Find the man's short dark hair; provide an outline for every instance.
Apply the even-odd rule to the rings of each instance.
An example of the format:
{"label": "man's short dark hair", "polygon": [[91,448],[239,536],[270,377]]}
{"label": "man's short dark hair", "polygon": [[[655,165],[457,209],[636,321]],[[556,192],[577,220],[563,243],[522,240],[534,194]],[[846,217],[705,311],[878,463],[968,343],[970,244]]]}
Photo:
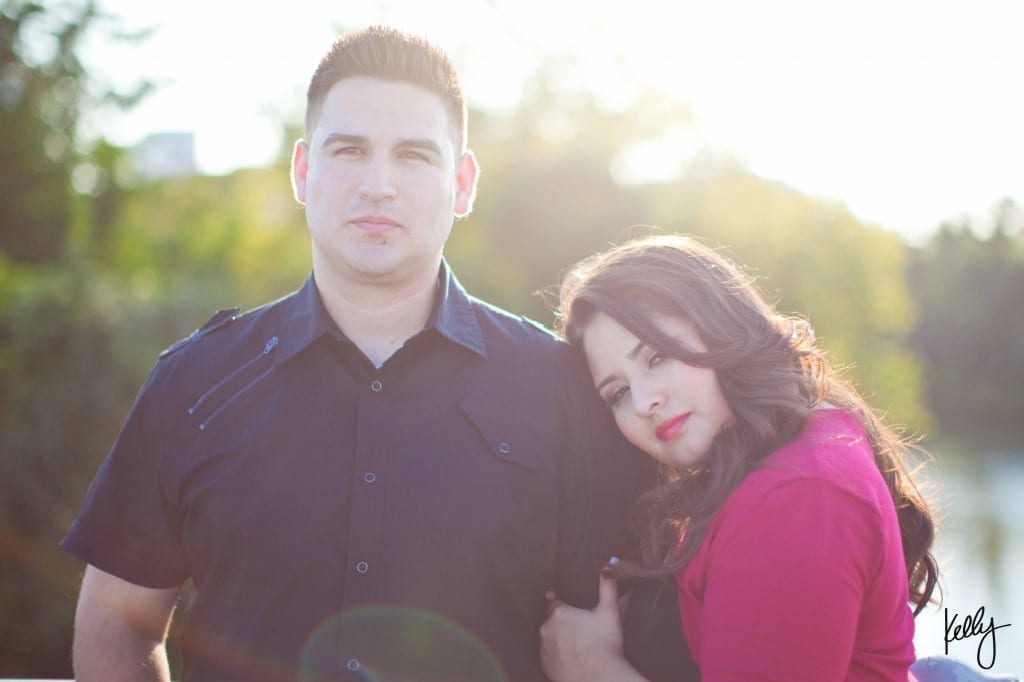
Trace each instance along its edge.
{"label": "man's short dark hair", "polygon": [[466,106],[456,72],[447,56],[440,48],[421,37],[383,26],[372,26],[340,36],[321,60],[309,84],[305,122],[305,135],[310,136],[319,118],[327,92],[338,82],[347,78],[363,76],[407,83],[422,87],[440,96],[450,116],[456,154],[460,154],[465,148],[467,124]]}

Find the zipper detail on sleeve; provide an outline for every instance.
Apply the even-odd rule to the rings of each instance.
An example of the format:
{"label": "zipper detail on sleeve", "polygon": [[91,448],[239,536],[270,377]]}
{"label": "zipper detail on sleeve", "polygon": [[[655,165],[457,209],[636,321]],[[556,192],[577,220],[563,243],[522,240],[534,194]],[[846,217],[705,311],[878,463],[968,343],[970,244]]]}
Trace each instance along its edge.
{"label": "zipper detail on sleeve", "polygon": [[[271,353],[279,345],[279,339],[276,335],[269,339],[260,353],[248,360],[221,380],[215,383],[212,387],[205,391],[187,411],[188,415],[194,415],[207,399],[233,379],[237,377],[257,362]],[[241,391],[247,390],[255,381],[246,385]],[[262,379],[269,370],[259,376],[257,380]],[[205,424],[209,422],[209,417],[200,428],[205,428]],[[221,408],[215,411],[220,413]],[[234,399],[232,397],[229,402]]]}
{"label": "zipper detail on sleeve", "polygon": [[241,389],[235,393],[219,407],[204,421],[198,427],[200,431],[204,431],[211,422],[222,412],[228,407],[238,398],[245,393],[252,387],[272,372],[274,368],[273,366],[263,372],[247,384]]}

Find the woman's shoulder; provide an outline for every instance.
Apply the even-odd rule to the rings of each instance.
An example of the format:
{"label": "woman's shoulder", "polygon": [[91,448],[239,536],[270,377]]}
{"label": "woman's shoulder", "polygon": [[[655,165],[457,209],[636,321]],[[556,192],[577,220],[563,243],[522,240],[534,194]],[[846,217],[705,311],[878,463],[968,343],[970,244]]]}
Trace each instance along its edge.
{"label": "woman's shoulder", "polygon": [[[891,515],[892,498],[874,459],[865,428],[856,414],[843,410],[819,410],[812,414],[800,435],[771,454],[734,489],[713,522],[711,536],[724,531],[727,537],[736,528],[750,527],[753,518],[765,523],[796,523],[809,526],[829,522],[828,518],[860,523],[877,531],[886,526]],[[796,512],[814,508],[817,513]]]}
{"label": "woman's shoulder", "polygon": [[767,456],[758,468],[751,472],[734,493],[741,498],[755,498],[771,490],[795,483],[832,487],[874,506],[891,498],[875,462],[871,443],[862,420],[852,411],[836,408],[813,410],[800,434],[794,439]]}

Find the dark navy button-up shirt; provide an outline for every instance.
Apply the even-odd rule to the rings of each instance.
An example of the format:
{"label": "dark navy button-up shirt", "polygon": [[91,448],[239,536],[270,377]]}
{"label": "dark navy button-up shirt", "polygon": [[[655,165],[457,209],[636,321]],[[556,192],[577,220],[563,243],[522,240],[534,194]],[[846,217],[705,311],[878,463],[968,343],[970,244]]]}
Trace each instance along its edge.
{"label": "dark navy button-up shirt", "polygon": [[596,601],[596,577],[638,485],[637,462],[611,423],[580,360],[562,343],[535,325],[468,296],[444,264],[439,276],[437,300],[428,324],[378,369],[343,335],[326,312],[312,278],[296,293],[244,315],[223,315],[164,353],[137,398],[125,425],[89,490],[83,510],[62,545],[95,567],[142,586],[167,588],[192,580],[196,589],[182,633],[185,680],[402,679],[539,680],[538,629],[545,617],[545,590],[553,586],[564,600],[587,607]]}

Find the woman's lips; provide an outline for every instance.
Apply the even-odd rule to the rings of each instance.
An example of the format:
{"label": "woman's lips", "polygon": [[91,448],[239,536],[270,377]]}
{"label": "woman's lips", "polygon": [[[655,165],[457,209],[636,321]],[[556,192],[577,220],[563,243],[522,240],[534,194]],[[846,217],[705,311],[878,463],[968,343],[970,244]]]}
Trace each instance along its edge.
{"label": "woman's lips", "polygon": [[656,435],[659,440],[667,442],[675,438],[678,434],[692,413],[686,413],[664,421],[656,429]]}

